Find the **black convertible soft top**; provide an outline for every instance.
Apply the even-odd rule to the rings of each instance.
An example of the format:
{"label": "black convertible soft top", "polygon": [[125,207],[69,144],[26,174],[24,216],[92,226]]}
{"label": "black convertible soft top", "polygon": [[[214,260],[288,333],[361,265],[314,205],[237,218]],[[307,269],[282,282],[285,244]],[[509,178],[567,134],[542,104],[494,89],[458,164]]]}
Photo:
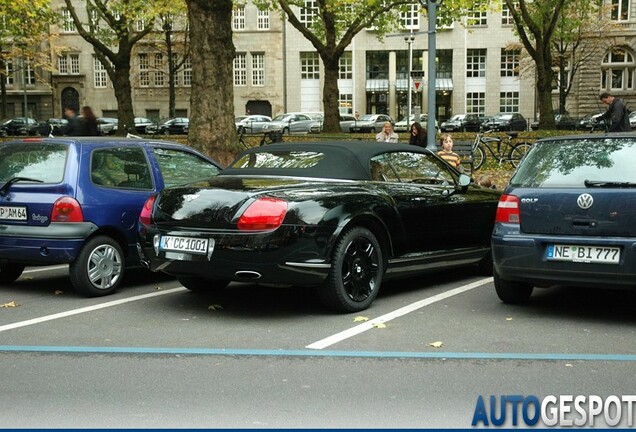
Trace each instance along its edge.
{"label": "black convertible soft top", "polygon": [[[356,180],[370,180],[369,160],[379,154],[394,151],[411,151],[409,152],[431,154],[430,150],[420,147],[406,144],[369,141],[321,141],[318,142],[278,143],[249,149],[242,152],[220,175],[264,175],[310,177]],[[303,164],[289,164],[297,166],[271,167],[244,166],[240,161],[244,161],[252,155],[269,154],[274,155],[288,155],[299,158],[308,153],[318,153],[323,155],[316,163],[299,166]]]}

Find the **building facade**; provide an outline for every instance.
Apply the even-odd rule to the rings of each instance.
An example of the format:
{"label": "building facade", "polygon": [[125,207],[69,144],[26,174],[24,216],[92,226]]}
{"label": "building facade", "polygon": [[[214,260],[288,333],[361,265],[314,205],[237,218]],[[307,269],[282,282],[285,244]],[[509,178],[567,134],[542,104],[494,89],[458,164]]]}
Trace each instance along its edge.
{"label": "building facade", "polygon": [[[436,119],[442,121],[457,113],[492,115],[499,112],[518,112],[528,119],[536,118],[537,110],[534,72],[520,67],[521,54],[510,14],[504,3],[498,10],[476,11],[449,26],[436,27]],[[235,115],[262,114],[273,116],[284,112],[303,111],[322,111],[323,65],[313,46],[276,11],[262,11],[248,1],[234,10],[232,24],[237,55],[234,61],[234,95]],[[406,116],[411,91],[411,112],[425,111],[427,106],[428,31],[426,17],[419,13],[419,5],[414,4],[410,12],[402,15],[402,30],[385,36],[381,43],[373,29],[365,30],[357,35],[341,59],[338,84],[341,113],[387,113],[397,120]],[[37,119],[62,116],[63,106],[91,105],[99,116],[116,117],[117,105],[111,80],[89,44],[78,34],[63,0],[52,0],[53,7],[61,12],[63,19],[59,25],[51,27],[51,38],[45,49],[50,52],[52,69],[32,67],[24,57],[14,59],[6,65],[7,117],[26,114]],[[605,108],[598,104],[598,92],[609,91],[635,105],[636,5],[628,0],[607,0],[613,25],[610,36],[594,37],[587,42],[591,53],[573,79],[573,89],[567,100],[567,110],[575,117]],[[133,104],[136,116],[158,119],[168,117],[168,82],[166,54],[159,48],[165,35],[159,23],[152,37],[135,47],[132,60]],[[185,59],[175,78],[177,116],[189,116],[191,73],[189,59]],[[83,20],[90,19],[84,3],[77,1],[77,10]],[[177,45],[183,38],[183,27],[171,29]],[[424,77],[409,80],[412,71],[421,71]],[[307,13],[298,15],[304,20],[313,19]]]}

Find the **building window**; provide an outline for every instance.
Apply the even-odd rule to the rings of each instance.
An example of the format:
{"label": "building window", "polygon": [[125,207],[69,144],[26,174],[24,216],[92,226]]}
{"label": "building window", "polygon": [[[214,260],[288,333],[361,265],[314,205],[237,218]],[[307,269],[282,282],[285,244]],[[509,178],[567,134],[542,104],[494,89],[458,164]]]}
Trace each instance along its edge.
{"label": "building window", "polygon": [[13,86],[14,84],[14,69],[12,59],[11,61],[10,59],[6,61],[5,68],[5,82],[7,86]]}
{"label": "building window", "polygon": [[182,81],[184,86],[191,86],[192,80],[192,69],[191,60],[188,56],[184,61],[182,68],[182,75],[183,79]]}
{"label": "building window", "polygon": [[341,57],[339,61],[339,79],[353,79],[352,51],[345,51]]}
{"label": "building window", "polygon": [[519,110],[519,92],[500,92],[500,112],[507,112],[505,113],[518,112]]}
{"label": "building window", "polygon": [[471,92],[466,94],[466,113],[471,114],[475,114],[482,117],[485,113],[485,92]]}
{"label": "building window", "polygon": [[504,26],[510,25],[514,25],[514,21],[511,12],[506,3],[502,0],[501,19],[501,25]]}
{"label": "building window", "polygon": [[258,9],[257,14],[257,29],[260,30],[268,30],[270,27],[269,14],[269,10],[262,10]]}
{"label": "building window", "polygon": [[252,64],[251,68],[252,84],[254,86],[262,86],[265,84],[264,79],[265,70],[264,59],[265,55],[262,53],[252,53]]}
{"label": "building window", "polygon": [[137,33],[138,32],[142,32],[144,29],[146,25],[146,23],[144,19],[137,19],[135,25]]}
{"label": "building window", "polygon": [[306,27],[310,27],[314,19],[318,13],[318,8],[316,0],[305,0],[304,5],[300,10],[299,17],[300,22],[304,24]]}
{"label": "building window", "polygon": [[[397,79],[408,79],[410,75],[409,68],[409,50],[401,50],[396,52],[396,57]],[[424,51],[420,50],[412,50],[411,67],[412,71],[424,71],[422,62]]]}
{"label": "building window", "polygon": [[80,73],[79,54],[67,54],[58,56],[58,70],[59,74],[64,75],[77,75]]}
{"label": "building window", "polygon": [[245,6],[236,6],[232,12],[233,22],[233,30],[245,30]]}
{"label": "building window", "polygon": [[629,20],[630,0],[612,0],[611,5],[611,19],[615,21],[624,21]]}
{"label": "building window", "polygon": [[601,76],[601,88],[607,90],[630,90],[634,89],[634,72],[635,68],[634,57],[630,52],[620,48],[616,48],[609,51],[604,58],[601,67],[602,71]]}
{"label": "building window", "polygon": [[314,52],[300,52],[301,74],[301,79],[320,79],[320,65],[318,53]]}
{"label": "building window", "polygon": [[94,84],[95,88],[107,88],[107,73],[105,67],[97,57],[93,57],[93,64],[94,72],[93,70],[94,78]]}
{"label": "building window", "polygon": [[144,53],[139,53],[139,85],[142,87],[149,87],[150,85],[149,65],[149,61],[148,54]]}
{"label": "building window", "polygon": [[25,67],[25,76],[24,76],[26,87],[31,87],[35,86],[36,82],[36,78],[34,69],[32,68],[30,64],[26,64]]}
{"label": "building window", "polygon": [[62,8],[62,31],[65,32],[75,32],[76,30],[74,22],[70,12],[67,8]]}
{"label": "building window", "polygon": [[470,78],[471,77],[485,77],[486,65],[486,49],[468,49],[467,53],[466,76]]}
{"label": "building window", "polygon": [[94,32],[96,32],[100,30],[99,20],[100,21],[99,15],[97,10],[93,8],[90,8],[88,14],[89,12],[89,28]]}
{"label": "building window", "polygon": [[519,77],[519,65],[520,49],[514,49],[510,50],[503,48],[501,50],[501,77]]}
{"label": "building window", "polygon": [[164,83],[165,77],[163,71],[163,65],[164,67],[163,59],[163,55],[160,53],[154,53],[154,86],[159,87],[164,86],[165,82]]}
{"label": "building window", "polygon": [[235,58],[233,62],[234,76],[234,86],[247,86],[247,78],[246,53],[237,53]]}
{"label": "building window", "polygon": [[483,10],[483,6],[480,5],[480,2],[474,2],[472,8],[467,11],[466,17],[467,21],[467,25],[472,26],[487,26],[487,11]]}
{"label": "building window", "polygon": [[388,79],[388,75],[389,51],[366,51],[366,79]]}
{"label": "building window", "polygon": [[342,92],[339,96],[339,110],[340,114],[353,114],[353,95],[351,94],[342,94]]}
{"label": "building window", "polygon": [[412,3],[405,6],[408,8],[406,12],[400,12],[400,20],[403,28],[407,30],[419,30],[420,20],[420,3]]}

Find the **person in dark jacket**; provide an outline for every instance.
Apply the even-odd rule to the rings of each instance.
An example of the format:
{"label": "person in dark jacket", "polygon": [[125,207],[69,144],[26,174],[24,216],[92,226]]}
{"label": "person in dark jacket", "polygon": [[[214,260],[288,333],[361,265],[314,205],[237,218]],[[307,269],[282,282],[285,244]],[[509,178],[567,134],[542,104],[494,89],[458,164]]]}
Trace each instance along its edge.
{"label": "person in dark jacket", "polygon": [[608,105],[607,111],[602,115],[598,117],[598,120],[605,120],[609,123],[608,132],[627,132],[632,130],[629,121],[629,113],[623,100],[619,98],[615,97],[608,93],[605,92],[600,95],[600,99],[604,104]]}
{"label": "person in dark jacket", "polygon": [[409,139],[409,144],[413,145],[417,145],[423,147],[427,147],[427,129],[422,126],[419,122],[414,122],[410,128],[411,133]]}
{"label": "person in dark jacket", "polygon": [[68,106],[64,108],[64,115],[68,121],[68,123],[64,129],[63,134],[69,136],[77,136],[82,135],[80,120],[77,116],[75,109],[72,107]]}
{"label": "person in dark jacket", "polygon": [[82,135],[87,136],[96,136],[101,135],[99,131],[96,117],[91,107],[89,106],[84,106],[81,110],[82,116],[81,123]]}

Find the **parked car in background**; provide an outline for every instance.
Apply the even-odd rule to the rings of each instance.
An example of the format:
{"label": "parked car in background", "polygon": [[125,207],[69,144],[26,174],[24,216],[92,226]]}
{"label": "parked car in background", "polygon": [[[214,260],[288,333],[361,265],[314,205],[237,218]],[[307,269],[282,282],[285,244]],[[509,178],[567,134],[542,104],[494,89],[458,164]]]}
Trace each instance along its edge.
{"label": "parked car in background", "polygon": [[528,124],[525,118],[520,113],[499,113],[492,117],[483,125],[485,129],[496,131],[526,131],[528,128]]}
{"label": "parked car in background", "polygon": [[[574,118],[567,114],[560,114],[556,113],[554,116],[555,122],[555,128],[558,130],[576,130],[578,121]],[[534,120],[530,126],[532,130],[539,130],[539,120]]]}
{"label": "parked car in background", "polygon": [[346,114],[341,114],[339,123],[341,128],[342,132],[346,133],[350,132],[350,128],[355,125],[357,121],[356,117],[354,115]]}
{"label": "parked car in background", "polygon": [[39,122],[33,118],[23,117],[17,117],[5,120],[0,123],[0,134],[7,136],[19,136],[23,135],[32,136],[38,134],[39,126]]}
{"label": "parked car in background", "polygon": [[280,131],[284,134],[295,133],[309,133],[313,126],[315,130],[317,121],[305,114],[295,113],[284,113],[286,114],[281,114],[273,118],[271,122],[263,127],[263,132]]}
{"label": "parked car in background", "polygon": [[378,294],[382,281],[394,277],[406,277],[451,267],[481,265],[484,271],[491,272],[490,237],[500,192],[475,185],[467,175],[461,174],[428,149],[405,144],[352,141],[273,144],[246,150],[219,175],[203,182],[167,189],[147,201],[140,217],[139,236],[143,263],[153,270],[175,275],[183,286],[195,292],[222,290],[232,281],[316,287],[320,298],[327,307],[338,312],[357,312],[369,307]]}
{"label": "parked car in background", "polygon": [[632,128],[636,128],[636,111],[634,111],[630,113],[629,117],[630,125]]}
{"label": "parked car in background", "polygon": [[147,133],[152,134],[161,134],[165,135],[178,134],[188,134],[189,128],[189,119],[185,117],[176,117],[165,120],[157,125],[149,126],[146,129]]}
{"label": "parked car in background", "polygon": [[117,132],[118,120],[117,118],[102,117],[98,117],[97,120],[98,125],[98,129],[101,135],[113,135]]}
{"label": "parked car in background", "polygon": [[45,121],[39,123],[38,132],[39,136],[46,136],[51,135],[58,136],[63,135],[68,125],[68,120],[64,118],[50,118]]}
{"label": "parked car in background", "polygon": [[235,123],[238,133],[242,133],[241,132],[250,134],[255,133],[262,133],[264,130],[264,126],[272,121],[271,117],[263,115],[250,115],[248,116],[240,116],[235,119]]}
{"label": "parked car in background", "polygon": [[472,131],[476,132],[480,130],[481,124],[481,119],[475,114],[456,114],[440,125],[441,132],[461,132]]}
{"label": "parked car in background", "polygon": [[162,141],[105,137],[56,137],[8,141],[0,145],[0,285],[11,283],[21,275],[25,267],[68,263],[71,282],[76,291],[88,296],[100,296],[112,293],[121,283],[126,266],[140,264],[136,244],[137,221],[143,204],[149,196],[167,187],[210,178],[221,170],[217,163],[193,149],[179,144]]}
{"label": "parked car in background", "polygon": [[[408,122],[405,116],[401,121],[394,123],[394,132],[407,132],[412,124],[417,121],[425,128],[427,128],[428,120],[428,116],[425,112],[424,114],[420,114],[417,120],[415,115],[411,115],[410,119]],[[439,131],[439,124],[437,120],[435,120],[435,125],[436,131]]]}
{"label": "parked car in background", "polygon": [[383,114],[366,114],[361,117],[356,123],[356,124],[350,127],[350,132],[359,133],[371,133],[380,132],[383,128],[385,122],[391,122],[393,125],[393,120],[389,115]]}
{"label": "parked car in background", "polygon": [[576,127],[577,130],[586,130],[590,131],[595,130],[604,130],[605,126],[605,120],[599,120],[599,117],[605,113],[603,112],[596,112],[588,114],[578,121]]}
{"label": "parked car in background", "polygon": [[620,288],[633,290],[636,279],[636,262],[634,213],[636,197],[636,137],[629,133],[579,135],[539,140],[530,149],[511,178],[501,197],[492,238],[494,266],[494,285],[499,298],[506,303],[523,303],[529,299],[535,287],[545,288],[555,286],[593,287],[603,289]]}
{"label": "parked car in background", "polygon": [[147,130],[149,127],[151,128],[155,126],[156,124],[157,123],[148,118],[142,117],[135,117],[134,120],[136,134],[147,134]]}

